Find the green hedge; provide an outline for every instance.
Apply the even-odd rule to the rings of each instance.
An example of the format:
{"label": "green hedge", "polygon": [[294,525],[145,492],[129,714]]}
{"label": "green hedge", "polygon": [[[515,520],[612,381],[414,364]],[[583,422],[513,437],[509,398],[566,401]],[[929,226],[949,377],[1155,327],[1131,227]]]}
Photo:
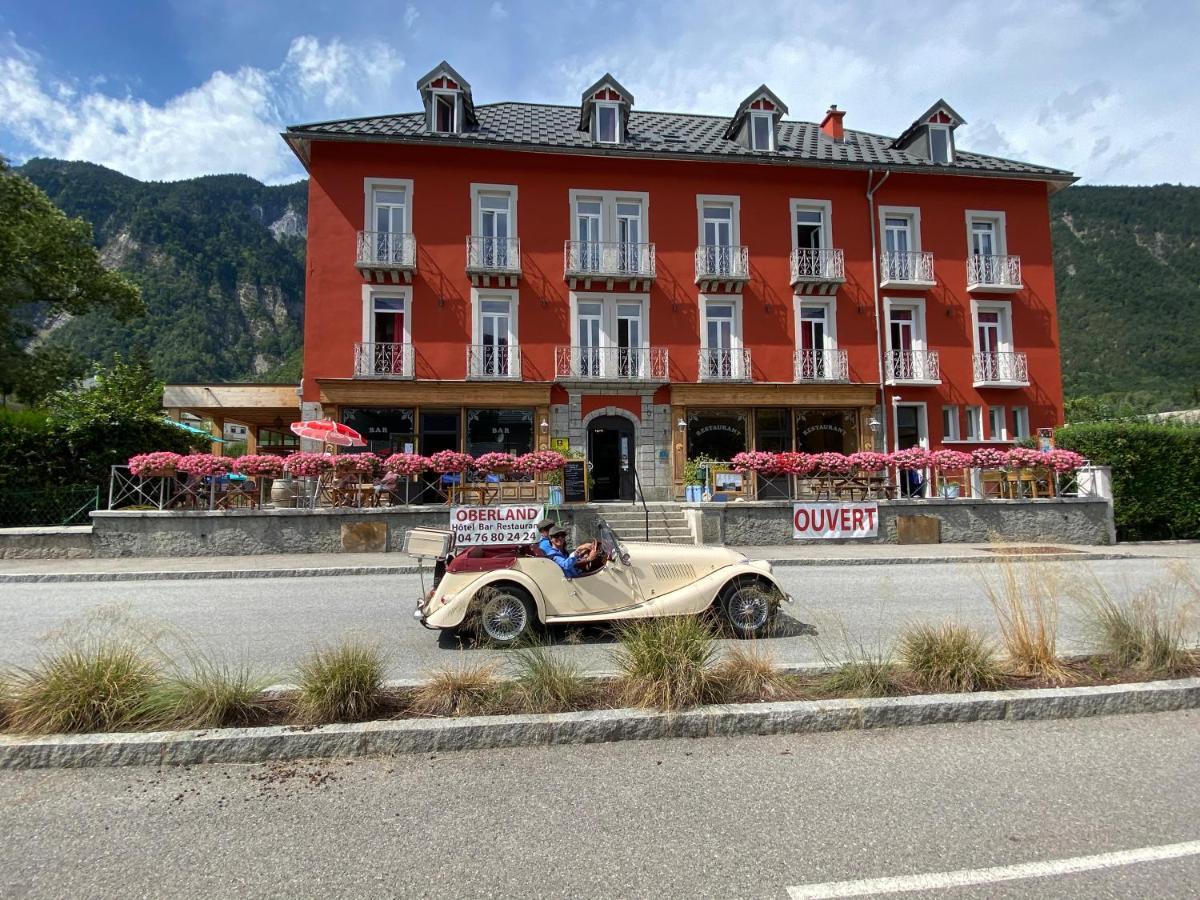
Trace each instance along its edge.
{"label": "green hedge", "polygon": [[1106,422],[1066,426],[1056,432],[1057,445],[1079,452],[1095,464],[1112,468],[1115,521],[1120,540],[1200,539],[1200,427],[1150,423]]}

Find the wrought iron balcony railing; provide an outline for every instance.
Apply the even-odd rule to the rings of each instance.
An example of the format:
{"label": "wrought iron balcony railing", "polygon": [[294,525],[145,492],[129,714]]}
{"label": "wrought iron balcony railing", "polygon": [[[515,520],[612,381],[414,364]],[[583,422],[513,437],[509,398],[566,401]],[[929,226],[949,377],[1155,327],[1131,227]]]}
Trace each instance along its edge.
{"label": "wrought iron balcony railing", "polygon": [[751,379],[751,354],[749,348],[702,348],[699,352],[699,380],[704,381],[746,381]]}
{"label": "wrought iron balcony railing", "polygon": [[894,252],[886,251],[881,254],[880,262],[881,270],[881,282],[883,286],[904,285],[931,286],[935,284],[933,257],[932,252],[920,251]]}
{"label": "wrought iron balcony railing", "polygon": [[468,345],[466,349],[467,371],[468,378],[477,379],[521,379],[521,358],[519,345],[503,345],[485,344],[483,345]]}
{"label": "wrought iron balcony railing", "polygon": [[937,351],[910,351],[894,350],[889,352],[888,379],[889,383],[940,383],[940,370],[939,355]]}
{"label": "wrought iron balcony railing", "polygon": [[667,349],[658,347],[609,347],[557,346],[555,357],[555,371],[557,379],[563,379],[666,382],[669,374]]}
{"label": "wrought iron balcony railing", "polygon": [[1019,256],[997,255],[972,255],[968,261],[967,289],[974,291],[1015,291],[1022,288],[1021,264]]}
{"label": "wrought iron balcony railing", "polygon": [[748,247],[744,246],[702,245],[695,250],[695,276],[697,282],[706,281],[746,281],[749,277]]}
{"label": "wrought iron balcony railing", "polygon": [[822,381],[849,382],[848,358],[846,350],[799,349],[794,352],[794,381],[799,382]]}
{"label": "wrought iron balcony railing", "polygon": [[411,344],[403,343],[386,343],[364,342],[355,344],[354,373],[356,377],[395,378],[413,378],[413,348]]}
{"label": "wrought iron balcony railing", "polygon": [[521,259],[519,239],[514,237],[495,237],[471,235],[466,238],[467,272],[472,273],[521,274]]}
{"label": "wrought iron balcony railing", "polygon": [[843,282],[845,278],[843,249],[823,249],[799,248],[792,251],[790,260],[791,284],[808,283],[824,283]]}
{"label": "wrought iron balcony railing", "polygon": [[1027,357],[1024,352],[987,352],[973,354],[973,378],[975,386],[1028,386],[1029,380]]}
{"label": "wrought iron balcony railing", "polygon": [[564,251],[564,277],[576,278],[653,279],[656,275],[655,245],[651,243],[602,242],[584,241],[566,241]]}
{"label": "wrought iron balcony railing", "polygon": [[412,233],[368,231],[358,231],[356,264],[360,267],[384,269],[411,270],[416,267],[416,246],[415,237]]}

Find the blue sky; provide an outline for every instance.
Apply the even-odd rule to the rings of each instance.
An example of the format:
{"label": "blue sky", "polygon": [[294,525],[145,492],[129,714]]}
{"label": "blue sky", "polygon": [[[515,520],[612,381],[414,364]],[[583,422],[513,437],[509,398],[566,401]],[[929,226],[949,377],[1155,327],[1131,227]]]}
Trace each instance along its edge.
{"label": "blue sky", "polygon": [[472,83],[477,103],[510,99],[577,104],[581,90],[608,69],[635,94],[638,108],[727,114],[763,81],[787,103],[794,119],[817,120],[831,102],[847,110],[846,127],[895,135],[940,96],[968,120],[957,139],[967,149],[1072,169],[1090,184],[1200,183],[1200,57],[1192,45],[1200,29],[1200,4],[1120,0],[944,0],[904,2],[737,3],[730,0],[483,0],[479,2],[182,0],[167,2],[60,0],[52,4],[18,0],[0,6],[0,153],[18,162],[36,154],[94,161],[143,179],[174,179],[215,172],[243,172],[275,184],[304,174],[277,134],[288,123],[416,109],[415,79],[445,57]]}

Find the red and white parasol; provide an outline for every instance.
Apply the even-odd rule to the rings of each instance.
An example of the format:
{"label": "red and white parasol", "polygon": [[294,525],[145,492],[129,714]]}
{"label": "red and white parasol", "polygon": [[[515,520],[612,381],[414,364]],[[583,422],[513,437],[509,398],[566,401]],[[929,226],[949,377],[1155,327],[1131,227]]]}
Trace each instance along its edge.
{"label": "red and white parasol", "polygon": [[301,438],[344,447],[361,447],[367,444],[358,432],[346,425],[329,420],[311,420],[291,423],[290,430],[296,435]]}

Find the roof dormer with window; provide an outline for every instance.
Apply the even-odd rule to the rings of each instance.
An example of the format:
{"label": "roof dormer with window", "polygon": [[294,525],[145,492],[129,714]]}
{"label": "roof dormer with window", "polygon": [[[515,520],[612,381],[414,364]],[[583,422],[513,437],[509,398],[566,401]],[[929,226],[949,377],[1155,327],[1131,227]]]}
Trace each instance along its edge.
{"label": "roof dormer with window", "polygon": [[582,93],[581,112],[578,130],[589,133],[593,141],[602,144],[620,145],[626,142],[630,108],[634,102],[633,95],[616,81],[610,74],[606,73],[602,78]]}
{"label": "roof dormer with window", "polygon": [[426,127],[431,134],[459,134],[477,125],[470,86],[447,62],[444,61],[416,82],[426,113]]}
{"label": "roof dormer with window", "polygon": [[780,120],[788,111],[786,106],[764,83],[740,104],[724,134],[725,138],[732,140],[753,151],[773,151],[777,149],[777,137]]}
{"label": "roof dormer with window", "polygon": [[900,149],[926,159],[933,163],[948,165],[954,163],[954,130],[966,122],[943,100],[939,100],[907,128],[891,145],[894,149]]}

